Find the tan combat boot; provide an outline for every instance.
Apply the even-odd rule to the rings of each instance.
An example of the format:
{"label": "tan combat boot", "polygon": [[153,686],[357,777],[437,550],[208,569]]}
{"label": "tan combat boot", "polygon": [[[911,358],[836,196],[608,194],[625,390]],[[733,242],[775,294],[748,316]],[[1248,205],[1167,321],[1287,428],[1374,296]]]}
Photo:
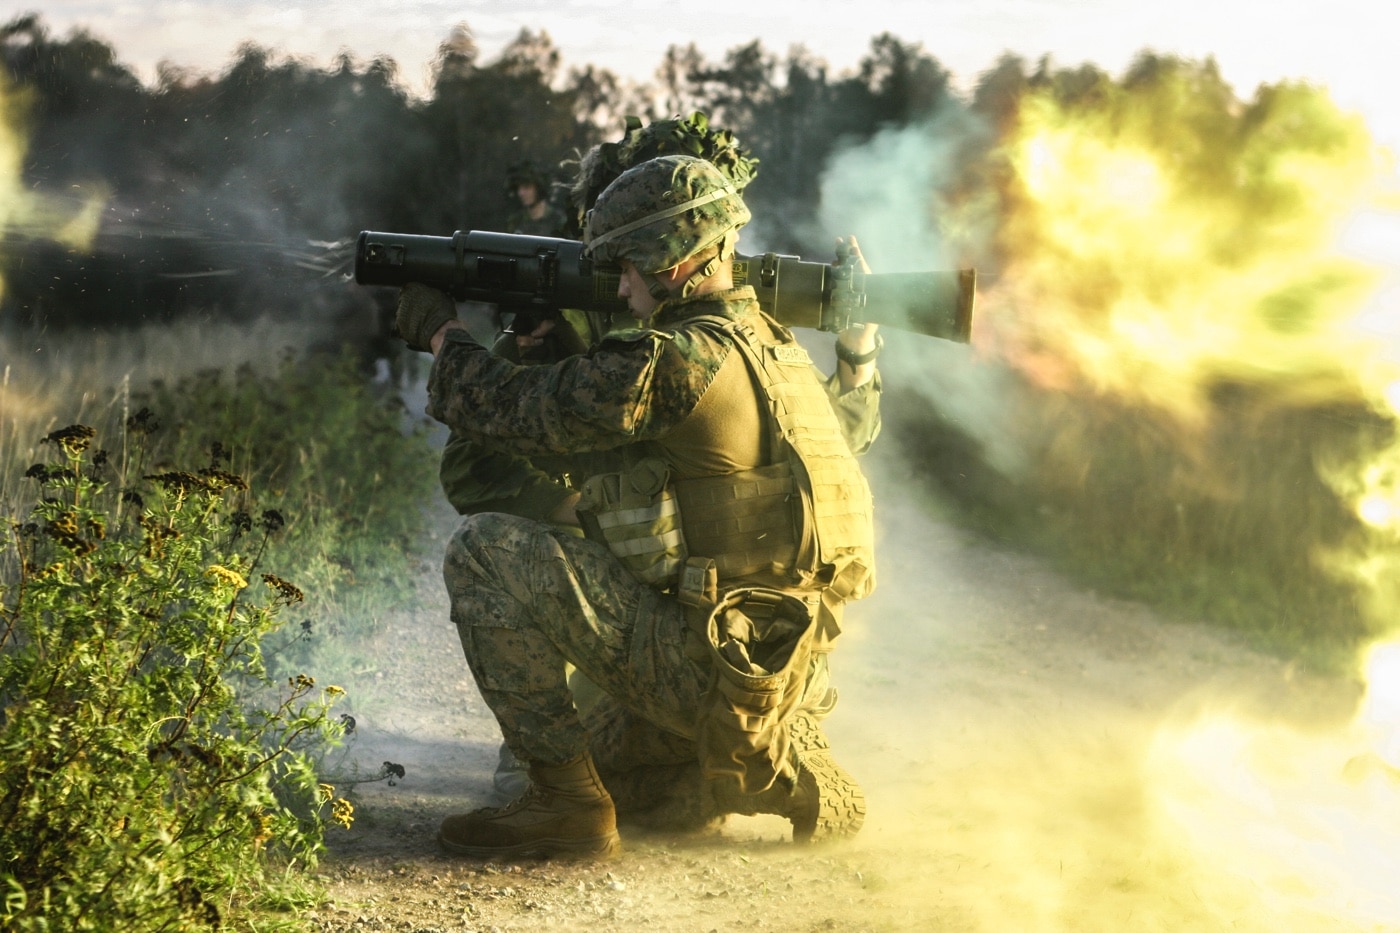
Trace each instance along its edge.
{"label": "tan combat boot", "polygon": [[862,789],[855,779],[834,760],[828,742],[817,718],[806,712],[800,712],[791,721],[788,728],[792,749],[797,761],[797,785],[784,813],[793,823],[794,842],[816,842],[854,836],[862,827],[866,812],[866,800]]}
{"label": "tan combat boot", "polygon": [[531,764],[530,769],[531,784],[524,794],[504,807],[479,809],[466,814],[447,817],[441,825],[437,840],[449,852],[481,858],[568,855],[607,858],[621,851],[613,803],[588,754],[558,765]]}
{"label": "tan combat boot", "polygon": [[829,744],[818,720],[811,712],[804,710],[795,714],[787,725],[791,754],[796,773],[795,785],[790,789],[778,783],[768,790],[755,795],[726,797],[715,800],[720,811],[746,815],[773,814],[785,817],[793,824],[793,841],[800,843],[819,842],[851,837],[858,833],[864,822],[866,803],[862,787],[833,758]]}

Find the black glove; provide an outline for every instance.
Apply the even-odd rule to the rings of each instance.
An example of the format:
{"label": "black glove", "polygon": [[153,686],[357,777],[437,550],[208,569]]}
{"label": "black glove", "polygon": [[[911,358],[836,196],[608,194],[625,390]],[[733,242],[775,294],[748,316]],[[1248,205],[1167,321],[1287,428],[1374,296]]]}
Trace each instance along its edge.
{"label": "black glove", "polygon": [[455,303],[451,296],[441,291],[419,283],[409,283],[400,290],[396,312],[396,327],[399,335],[410,349],[431,353],[430,340],[445,323],[457,319]]}

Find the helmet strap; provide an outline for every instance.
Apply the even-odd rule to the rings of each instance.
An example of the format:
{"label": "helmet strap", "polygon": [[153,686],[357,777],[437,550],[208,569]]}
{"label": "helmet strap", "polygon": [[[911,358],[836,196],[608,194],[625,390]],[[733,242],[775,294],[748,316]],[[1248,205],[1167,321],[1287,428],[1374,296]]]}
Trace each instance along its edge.
{"label": "helmet strap", "polygon": [[671,293],[657,278],[655,274],[651,273],[639,273],[639,276],[647,287],[649,293],[658,303],[666,300],[671,297]]}
{"label": "helmet strap", "polygon": [[710,259],[687,278],[681,289],[681,297],[689,297],[704,280],[714,274],[719,264],[718,255]]}
{"label": "helmet strap", "polygon": [[650,214],[596,236],[586,236],[585,240],[590,249],[596,250],[604,244],[616,238],[632,231],[727,197],[737,196],[737,189],[732,185],[725,185],[706,194]]}
{"label": "helmet strap", "polygon": [[688,277],[682,287],[681,297],[689,297],[704,280],[714,275],[718,269],[731,248],[730,241],[731,233],[727,232],[719,239],[717,252],[711,257],[704,264]]}

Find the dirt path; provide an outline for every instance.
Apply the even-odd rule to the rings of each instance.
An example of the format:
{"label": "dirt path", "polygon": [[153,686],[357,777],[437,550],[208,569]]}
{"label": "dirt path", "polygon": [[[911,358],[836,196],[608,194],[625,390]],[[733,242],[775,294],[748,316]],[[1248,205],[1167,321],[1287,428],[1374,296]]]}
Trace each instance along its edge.
{"label": "dirt path", "polygon": [[[624,834],[625,854],[606,864],[534,863],[516,867],[446,857],[431,840],[444,814],[487,803],[499,734],[472,684],[452,629],[435,567],[425,568],[419,604],[387,621],[374,649],[379,668],[350,686],[359,728],[347,760],[372,773],[387,759],[407,769],[405,780],[359,788],[355,829],[333,835],[333,851],[323,866],[331,898],[313,918],[324,931],[781,931],[1400,930],[1400,907],[1391,902],[1394,871],[1371,885],[1347,859],[1395,868],[1385,836],[1372,852],[1311,819],[1314,798],[1297,791],[1299,763],[1342,774],[1396,797],[1390,774],[1354,776],[1365,755],[1345,738],[1359,696],[1357,685],[1308,679],[1207,629],[1164,621],[1143,608],[1076,589],[1031,559],[997,550],[929,517],[930,508],[899,491],[917,488],[899,465],[876,457],[868,463],[879,504],[880,590],[855,610],[832,664],[842,700],[827,726],[839,758],[867,789],[870,817],[856,841],[828,848],[794,848],[776,818],[732,818],[716,836],[672,838]],[[433,530],[438,548],[456,521],[444,511]],[[1400,827],[1394,803],[1380,813],[1367,811]],[[1317,859],[1330,844],[1339,857]]]}

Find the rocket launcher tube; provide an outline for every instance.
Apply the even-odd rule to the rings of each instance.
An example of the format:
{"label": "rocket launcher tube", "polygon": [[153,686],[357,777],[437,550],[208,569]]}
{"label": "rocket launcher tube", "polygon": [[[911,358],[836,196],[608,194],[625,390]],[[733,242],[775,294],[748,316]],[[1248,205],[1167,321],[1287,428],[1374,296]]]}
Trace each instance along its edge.
{"label": "rocket launcher tube", "polygon": [[[492,303],[505,312],[540,320],[566,308],[598,312],[627,313],[626,302],[617,297],[619,269],[587,259],[580,241],[483,231],[458,231],[450,237],[363,231],[357,241],[353,276],[358,284],[400,287],[415,281],[449,292],[456,300]],[[976,275],[974,270],[865,274],[849,266],[804,261],[797,257],[768,253],[758,257],[735,256],[734,284],[753,286],[763,310],[785,325],[838,332],[855,323],[874,323],[963,343],[970,339]]]}

